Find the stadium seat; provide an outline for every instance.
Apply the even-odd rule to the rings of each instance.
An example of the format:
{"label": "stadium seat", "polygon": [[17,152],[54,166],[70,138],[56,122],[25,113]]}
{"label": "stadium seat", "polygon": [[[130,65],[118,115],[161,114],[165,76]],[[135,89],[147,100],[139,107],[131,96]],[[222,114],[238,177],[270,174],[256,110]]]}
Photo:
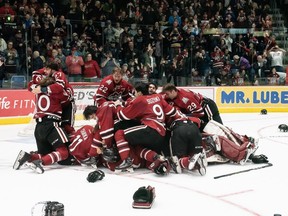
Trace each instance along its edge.
{"label": "stadium seat", "polygon": [[26,77],[23,75],[13,75],[11,78],[11,88],[13,89],[17,88],[15,89],[21,89],[26,88]]}

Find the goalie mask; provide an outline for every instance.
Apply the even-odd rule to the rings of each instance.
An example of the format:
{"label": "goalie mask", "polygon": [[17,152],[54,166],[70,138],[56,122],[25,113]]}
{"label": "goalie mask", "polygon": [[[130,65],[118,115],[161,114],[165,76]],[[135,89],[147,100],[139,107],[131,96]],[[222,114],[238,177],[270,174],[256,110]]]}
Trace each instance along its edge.
{"label": "goalie mask", "polygon": [[64,206],[63,204],[56,201],[46,201],[42,202],[39,202],[34,205],[31,211],[31,215],[34,216],[42,215],[47,216],[64,216]]}

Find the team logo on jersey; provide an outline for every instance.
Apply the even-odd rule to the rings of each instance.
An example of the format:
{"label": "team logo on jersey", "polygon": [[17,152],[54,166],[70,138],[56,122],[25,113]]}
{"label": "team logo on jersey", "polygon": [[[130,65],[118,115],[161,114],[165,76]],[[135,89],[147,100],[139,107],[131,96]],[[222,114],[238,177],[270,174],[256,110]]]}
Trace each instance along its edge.
{"label": "team logo on jersey", "polygon": [[112,82],[112,80],[107,80],[106,82],[109,86]]}
{"label": "team logo on jersey", "polygon": [[183,96],[182,100],[185,105],[189,100],[188,98],[184,97]]}

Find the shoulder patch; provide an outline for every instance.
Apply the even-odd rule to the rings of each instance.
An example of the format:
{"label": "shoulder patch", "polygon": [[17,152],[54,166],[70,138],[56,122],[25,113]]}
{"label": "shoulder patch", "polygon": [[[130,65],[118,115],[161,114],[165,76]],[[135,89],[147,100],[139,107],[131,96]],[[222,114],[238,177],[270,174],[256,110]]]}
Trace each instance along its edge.
{"label": "shoulder patch", "polygon": [[185,105],[189,100],[188,98],[184,97],[183,96],[182,100]]}

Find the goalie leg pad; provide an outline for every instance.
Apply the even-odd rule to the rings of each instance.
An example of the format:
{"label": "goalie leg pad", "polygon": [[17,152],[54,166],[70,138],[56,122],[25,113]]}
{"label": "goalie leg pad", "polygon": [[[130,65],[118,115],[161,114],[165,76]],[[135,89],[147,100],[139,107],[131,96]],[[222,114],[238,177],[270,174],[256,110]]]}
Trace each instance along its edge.
{"label": "goalie leg pad", "polygon": [[135,208],[145,209],[149,209],[151,208],[155,198],[156,197],[155,192],[155,188],[150,186],[145,187],[144,185],[143,187],[141,187],[134,193],[133,198],[134,202],[133,200],[132,207]]}
{"label": "goalie leg pad", "polygon": [[246,155],[246,151],[247,149],[246,147],[248,143],[244,143],[240,146],[239,146],[232,141],[225,137],[220,136],[218,137],[221,143],[221,152],[224,156],[232,161],[239,163],[237,162],[241,161]]}

